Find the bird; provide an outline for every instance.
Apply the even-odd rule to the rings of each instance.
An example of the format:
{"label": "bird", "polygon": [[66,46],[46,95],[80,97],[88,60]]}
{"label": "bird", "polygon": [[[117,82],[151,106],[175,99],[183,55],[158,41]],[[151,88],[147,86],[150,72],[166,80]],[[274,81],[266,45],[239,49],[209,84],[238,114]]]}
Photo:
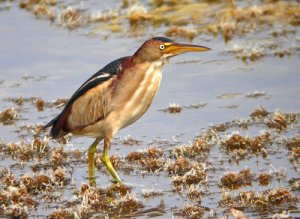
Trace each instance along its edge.
{"label": "bird", "polygon": [[94,142],[88,147],[88,177],[90,185],[95,185],[95,163],[94,156],[98,145],[103,139],[104,145],[100,159],[115,183],[122,183],[121,179],[115,170],[110,160],[109,151],[112,140],[118,131],[133,123],[137,120],[147,111],[158,91],[162,77],[162,67],[167,63],[170,58],[183,53],[209,51],[210,48],[198,45],[178,43],[168,38],[162,37],[154,37],[144,42],[132,56],[128,56],[117,59],[108,64],[85,81],[71,97],[63,109],[57,116],[44,126],[45,129],[51,127],[49,135],[54,139],[61,138],[70,133],[74,135],[91,137],[95,138]]}

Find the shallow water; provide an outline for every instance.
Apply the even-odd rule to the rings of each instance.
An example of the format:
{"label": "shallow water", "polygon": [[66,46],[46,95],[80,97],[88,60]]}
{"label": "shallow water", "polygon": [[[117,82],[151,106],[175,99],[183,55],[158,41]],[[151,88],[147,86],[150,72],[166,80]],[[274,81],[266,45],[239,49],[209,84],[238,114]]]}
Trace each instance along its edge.
{"label": "shallow water", "polygon": [[[194,43],[200,43],[211,48],[210,52],[199,54],[187,54],[173,58],[168,65],[164,67],[163,78],[159,92],[150,108],[144,116],[134,124],[119,132],[110,153],[124,156],[131,151],[145,148],[150,144],[156,146],[165,146],[166,150],[170,150],[176,145],[188,144],[200,133],[211,125],[246,117],[259,105],[264,106],[268,111],[273,112],[278,109],[284,112],[292,112],[299,113],[300,106],[299,95],[300,91],[299,54],[281,58],[275,57],[266,57],[254,62],[244,62],[225,52],[230,45],[224,43],[220,37],[213,38],[195,38]],[[0,105],[2,110],[15,105],[5,99],[17,97],[40,97],[44,100],[53,101],[60,97],[67,98],[91,75],[108,63],[116,58],[132,54],[145,39],[149,38],[151,34],[136,38],[113,35],[105,40],[99,37],[90,37],[81,30],[69,31],[43,20],[37,20],[33,15],[26,11],[18,8],[17,4],[11,3],[11,7],[7,10],[0,11],[0,31],[1,35],[0,46]],[[224,213],[218,206],[221,191],[216,184],[220,178],[226,171],[238,171],[247,166],[254,171],[270,170],[270,164],[276,168],[286,168],[287,180],[273,181],[271,185],[262,189],[278,187],[282,185],[288,186],[287,179],[294,178],[299,178],[299,173],[293,167],[290,161],[286,150],[269,157],[267,160],[257,157],[241,161],[238,165],[229,163],[227,154],[222,151],[218,145],[214,145],[205,161],[208,166],[208,183],[211,192],[201,198],[201,205],[215,210],[219,216]],[[139,172],[132,174],[120,172],[121,178],[134,185],[134,191],[143,202],[146,209],[156,207],[163,199],[166,212],[156,218],[171,218],[175,209],[191,202],[187,197],[171,192],[172,186],[170,179],[166,173],[150,174],[143,175]],[[26,124],[44,124],[54,117],[61,110],[53,108],[38,112],[34,105],[26,104],[20,113],[21,118],[15,125],[7,126],[0,126],[1,137],[4,142],[17,142],[29,136],[22,137],[14,131],[18,126]],[[87,167],[85,163],[74,166],[72,176],[76,185],[80,186],[83,182],[87,182]],[[204,107],[197,109],[186,107],[178,114],[163,113],[159,110],[166,107],[171,103],[175,103],[185,106],[194,104],[207,103]],[[48,215],[55,209],[63,206],[63,201],[49,205],[41,203],[36,211],[30,212],[30,216],[41,216]],[[84,152],[93,139],[86,138],[74,138],[64,150],[78,149]],[[141,193],[142,188],[152,188],[163,191],[164,196],[143,200]],[[124,139],[128,135],[142,141],[142,145],[130,147],[122,145],[118,139]],[[98,187],[104,187],[110,182],[108,175],[102,170],[96,173]],[[31,173],[30,163],[22,168],[15,167],[11,169],[17,176]],[[18,161],[3,155],[1,167],[10,167]],[[259,134],[261,128],[255,127],[244,132],[250,136]],[[72,195],[72,190],[66,188],[62,200],[68,200]],[[247,97],[248,94],[256,91],[263,92],[263,95],[255,98]],[[262,190],[257,183],[248,188]],[[256,212],[244,212],[249,216],[256,216]],[[295,195],[299,197],[299,191],[295,191]],[[160,145],[161,140],[167,141]]]}

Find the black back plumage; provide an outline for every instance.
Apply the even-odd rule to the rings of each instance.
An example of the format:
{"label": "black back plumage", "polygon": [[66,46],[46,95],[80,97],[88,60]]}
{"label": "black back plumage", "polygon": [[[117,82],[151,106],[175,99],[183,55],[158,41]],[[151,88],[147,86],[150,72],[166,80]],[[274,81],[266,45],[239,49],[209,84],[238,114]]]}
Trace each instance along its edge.
{"label": "black back plumage", "polygon": [[64,122],[58,122],[63,118],[65,118],[66,114],[69,110],[72,105],[78,98],[84,94],[89,90],[99,85],[108,80],[119,73],[122,69],[122,62],[128,58],[129,57],[123,57],[113,61],[100,70],[88,79],[72,96],[69,101],[60,114],[44,126],[44,128],[51,127],[52,125],[52,128],[50,132],[50,135],[54,138],[58,138],[63,136],[67,134],[68,133],[63,130]]}

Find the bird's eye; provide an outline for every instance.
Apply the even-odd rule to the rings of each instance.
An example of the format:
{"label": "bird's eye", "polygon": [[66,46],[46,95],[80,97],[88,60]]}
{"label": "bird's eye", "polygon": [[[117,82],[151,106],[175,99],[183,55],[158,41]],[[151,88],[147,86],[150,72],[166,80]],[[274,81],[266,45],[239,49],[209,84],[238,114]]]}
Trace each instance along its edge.
{"label": "bird's eye", "polygon": [[160,45],[159,49],[160,47],[160,51],[161,50],[165,49],[165,45]]}

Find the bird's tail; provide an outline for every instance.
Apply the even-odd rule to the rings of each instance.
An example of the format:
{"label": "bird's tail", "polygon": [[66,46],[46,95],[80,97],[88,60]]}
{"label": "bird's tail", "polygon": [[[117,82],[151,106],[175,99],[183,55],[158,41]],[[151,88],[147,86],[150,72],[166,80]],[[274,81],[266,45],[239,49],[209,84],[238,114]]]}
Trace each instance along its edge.
{"label": "bird's tail", "polygon": [[60,117],[59,116],[53,119],[44,126],[43,129],[47,129],[47,128],[51,127],[50,133],[49,133],[51,137],[55,139],[60,138],[66,135],[67,134],[69,133],[67,132],[65,132],[62,127],[62,122]]}

